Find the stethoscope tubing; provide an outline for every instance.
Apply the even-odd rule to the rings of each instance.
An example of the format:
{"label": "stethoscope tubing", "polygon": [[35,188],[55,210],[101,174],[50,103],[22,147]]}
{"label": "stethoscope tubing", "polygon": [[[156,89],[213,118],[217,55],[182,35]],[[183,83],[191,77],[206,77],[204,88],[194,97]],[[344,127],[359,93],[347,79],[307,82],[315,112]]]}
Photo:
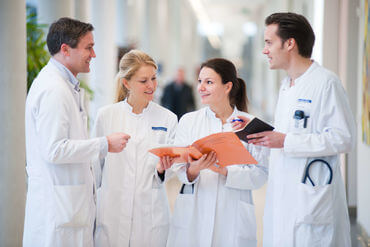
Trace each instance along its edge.
{"label": "stethoscope tubing", "polygon": [[311,182],[312,186],[315,186],[315,184],[309,175],[309,172],[310,166],[316,162],[321,162],[325,164],[328,168],[330,172],[330,176],[328,181],[327,184],[331,184],[333,175],[333,172],[331,167],[328,162],[322,159],[314,159],[316,160],[312,160],[306,167],[305,172],[302,182],[302,183],[306,183],[307,177],[310,182]]}

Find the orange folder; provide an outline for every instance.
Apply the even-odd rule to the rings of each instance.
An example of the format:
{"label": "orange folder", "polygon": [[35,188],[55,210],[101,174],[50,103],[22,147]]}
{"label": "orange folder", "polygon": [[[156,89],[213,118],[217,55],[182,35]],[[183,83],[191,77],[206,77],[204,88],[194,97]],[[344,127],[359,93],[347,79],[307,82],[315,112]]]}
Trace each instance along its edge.
{"label": "orange folder", "polygon": [[220,133],[212,134],[203,138],[199,139],[189,146],[185,147],[169,147],[155,148],[148,151],[152,153],[159,157],[168,156],[176,158],[176,162],[183,163],[187,162],[187,156],[190,155],[194,159],[198,159],[204,154],[206,154],[212,151],[216,153],[218,162],[217,164],[222,167],[230,165],[241,164],[259,164],[257,162],[243,145],[240,140],[234,132],[224,132]]}

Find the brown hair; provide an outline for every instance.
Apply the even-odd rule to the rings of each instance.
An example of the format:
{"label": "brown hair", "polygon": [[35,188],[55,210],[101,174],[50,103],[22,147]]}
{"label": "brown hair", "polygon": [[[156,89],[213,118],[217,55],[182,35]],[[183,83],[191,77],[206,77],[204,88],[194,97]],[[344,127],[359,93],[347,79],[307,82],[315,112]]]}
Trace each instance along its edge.
{"label": "brown hair", "polygon": [[229,100],[232,107],[236,106],[238,110],[246,112],[248,111],[247,103],[248,105],[248,100],[246,92],[246,85],[243,79],[237,77],[237,72],[235,67],[233,63],[228,60],[221,58],[214,58],[205,62],[201,65],[201,69],[205,67],[213,69],[216,73],[220,75],[223,85],[231,81],[233,85],[231,90],[229,94]]}
{"label": "brown hair", "polygon": [[265,25],[267,26],[273,24],[278,24],[278,29],[276,34],[280,37],[283,43],[290,38],[294,38],[296,42],[298,47],[298,51],[300,55],[306,58],[310,58],[311,56],[315,40],[315,35],[311,26],[307,19],[302,15],[297,14],[289,12],[283,13],[276,13],[272,14],[265,19]]}
{"label": "brown hair", "polygon": [[66,44],[72,48],[76,48],[78,44],[80,38],[89,32],[94,30],[92,24],[81,22],[81,21],[65,17],[59,19],[55,22],[50,25],[49,31],[47,35],[47,44],[49,52],[52,56],[59,52],[63,43]]}

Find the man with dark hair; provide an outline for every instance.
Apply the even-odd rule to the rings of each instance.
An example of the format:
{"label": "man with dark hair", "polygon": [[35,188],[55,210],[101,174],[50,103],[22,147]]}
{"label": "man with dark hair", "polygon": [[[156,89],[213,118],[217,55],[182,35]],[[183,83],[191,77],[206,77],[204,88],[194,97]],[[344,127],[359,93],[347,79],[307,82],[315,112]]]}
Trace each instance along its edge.
{"label": "man with dark hair", "polygon": [[265,21],[266,27],[274,24],[278,25],[278,27],[276,35],[280,37],[282,47],[287,39],[293,38],[297,44],[298,52],[302,57],[306,58],[310,58],[312,54],[312,50],[314,45],[315,40],[315,36],[311,26],[307,20],[304,16],[293,13],[276,13],[267,17]]}
{"label": "man with dark hair", "polygon": [[42,69],[30,88],[26,102],[26,146],[28,185],[23,242],[23,246],[82,246],[86,247],[93,246],[93,229],[95,217],[95,188],[91,162],[98,160],[106,156],[107,152],[121,152],[130,137],[122,133],[115,133],[105,137],[88,139],[87,128],[87,116],[83,103],[83,92],[76,77],[78,73],[88,72],[91,59],[95,57],[92,25],[68,18],[61,18],[50,26],[47,38],[47,44],[52,57],[46,66]]}
{"label": "man with dark hair", "polygon": [[315,38],[312,28],[304,16],[292,13],[275,13],[266,18],[265,45],[263,52],[268,58],[271,69],[282,69],[286,71],[288,76],[282,81],[275,116],[275,131],[268,131],[247,136],[247,138],[254,138],[249,143],[272,148],[270,157],[269,176],[264,221],[264,246],[300,246],[325,246],[346,247],[351,245],[350,238],[350,228],[346,202],[345,190],[340,169],[339,154],[350,151],[355,141],[355,125],[346,94],[337,76],[310,59]]}
{"label": "man with dark hair", "polygon": [[89,32],[92,32],[94,29],[92,25],[88,23],[84,23],[77,20],[72,19],[68,18],[60,18],[59,20],[51,25],[47,37],[47,43],[50,54],[53,56],[58,53],[63,43],[66,44],[72,48],[76,48],[78,44],[79,38],[83,36]]}

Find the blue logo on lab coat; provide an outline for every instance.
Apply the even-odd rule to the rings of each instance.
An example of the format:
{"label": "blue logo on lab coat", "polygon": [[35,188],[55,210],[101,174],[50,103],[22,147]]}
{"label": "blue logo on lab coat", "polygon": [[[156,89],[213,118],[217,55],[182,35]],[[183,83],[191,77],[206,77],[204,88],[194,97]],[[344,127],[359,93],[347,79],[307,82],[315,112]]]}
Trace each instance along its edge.
{"label": "blue logo on lab coat", "polygon": [[299,100],[298,98],[298,102],[312,103],[311,102],[313,101],[309,99],[304,99],[300,98]]}
{"label": "blue logo on lab coat", "polygon": [[152,127],[152,130],[161,130],[167,132],[167,128],[165,127]]}

